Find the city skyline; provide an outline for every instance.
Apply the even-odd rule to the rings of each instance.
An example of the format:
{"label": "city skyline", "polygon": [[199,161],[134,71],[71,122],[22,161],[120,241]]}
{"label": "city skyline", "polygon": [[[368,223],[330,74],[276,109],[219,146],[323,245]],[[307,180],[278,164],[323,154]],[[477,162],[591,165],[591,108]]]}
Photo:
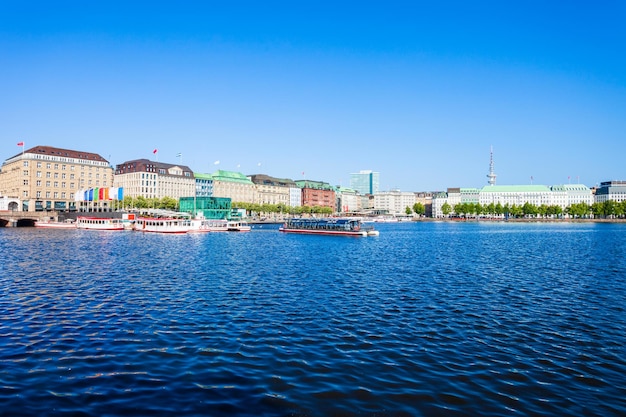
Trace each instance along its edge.
{"label": "city skyline", "polygon": [[490,146],[493,150],[497,184],[563,184],[579,182],[593,188],[598,182],[624,178],[622,155],[626,153],[626,57],[624,50],[626,6],[614,1],[599,7],[576,2],[565,6],[530,2],[521,5],[453,2],[445,5],[393,3],[382,8],[369,4],[317,4],[241,3],[236,9],[225,5],[149,3],[63,4],[34,3],[4,5],[0,23],[0,160],[5,160],[19,152],[18,143],[84,150],[100,154],[114,166],[128,160],[158,156],[159,161],[189,165],[194,171],[210,173],[218,169],[296,179],[306,177],[348,187],[351,173],[369,169],[381,173],[380,190],[432,191],[455,187],[482,187],[487,184]]}

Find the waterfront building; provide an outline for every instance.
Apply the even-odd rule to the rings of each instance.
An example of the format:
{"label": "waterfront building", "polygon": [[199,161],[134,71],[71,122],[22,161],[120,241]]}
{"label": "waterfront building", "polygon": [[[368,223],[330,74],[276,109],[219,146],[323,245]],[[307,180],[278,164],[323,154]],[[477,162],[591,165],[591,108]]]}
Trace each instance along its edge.
{"label": "waterfront building", "polygon": [[502,206],[509,205],[523,206],[526,202],[536,206],[546,205],[549,206],[553,204],[553,194],[550,188],[544,185],[490,185],[482,188],[480,195],[480,204],[484,206],[492,203],[496,206],[499,202]]}
{"label": "waterfront building", "polygon": [[290,207],[298,207],[302,206],[302,193],[300,188],[296,185],[294,187],[290,187],[289,192],[289,203]]}
{"label": "waterfront building", "polygon": [[416,203],[420,203],[424,206],[425,210],[424,217],[432,217],[432,201],[434,193],[432,192],[416,192],[415,195]]}
{"label": "waterfront building", "polygon": [[617,202],[621,202],[626,200],[626,181],[620,181],[615,180],[611,181],[601,182],[600,186],[596,188],[595,198],[595,202],[602,203],[606,201],[611,200]]}
{"label": "waterfront building", "polygon": [[593,194],[590,188],[582,184],[566,184],[562,185],[555,185],[550,187],[552,193],[552,205],[556,205],[564,209],[574,204],[583,203],[589,205],[593,205]]}
{"label": "waterfront building", "polygon": [[336,211],[345,213],[352,212],[357,212],[361,211],[361,200],[360,196],[357,191],[350,188],[344,187],[337,187],[336,192],[337,202]]}
{"label": "waterfront building", "polygon": [[176,199],[183,197],[194,196],[196,189],[196,184],[193,173],[189,167],[176,164],[171,164],[143,159],[137,159],[122,163],[117,165],[115,170],[114,183],[115,187],[123,187],[125,196],[131,197],[158,198],[170,197]]}
{"label": "waterfront building", "polygon": [[350,173],[350,188],[356,191],[362,195],[371,194],[375,194],[379,192],[379,172],[375,172],[370,170],[362,170],[357,173]]}
{"label": "waterfront building", "polygon": [[433,193],[431,203],[432,203],[431,208],[431,217],[436,218],[440,218],[445,217],[442,208],[444,204],[448,202],[448,196],[447,192],[440,191]]}
{"label": "waterfront building", "polygon": [[1,196],[0,194],[0,211],[18,211],[19,207],[19,200],[14,198],[10,199],[6,196]]}
{"label": "waterfront building", "polygon": [[197,197],[213,197],[213,177],[209,174],[194,173],[196,190],[195,195]]}
{"label": "waterfront building", "polygon": [[[108,161],[98,154],[82,151],[64,149],[47,146],[35,146],[6,160],[0,169],[0,194],[21,201],[17,209],[23,211],[41,211],[45,210],[66,211],[72,211],[77,210],[75,198],[78,191],[82,189],[97,187],[111,187],[113,183],[113,170]],[[109,210],[109,202],[105,200],[98,202],[97,208],[101,210]]]}
{"label": "waterfront building", "polygon": [[281,204],[287,207],[291,205],[291,189],[297,189],[295,182],[293,180],[276,178],[262,174],[255,174],[248,177],[256,186],[257,195],[257,199],[256,203],[261,204],[269,204],[276,205]]}
{"label": "waterfront building", "polygon": [[204,197],[181,197],[179,200],[180,211],[189,213],[194,217],[199,215],[204,217],[206,219],[229,219],[231,214],[231,198],[211,197],[202,196]]}
{"label": "waterfront building", "polygon": [[390,190],[392,191],[381,192],[374,194],[374,209],[379,212],[383,213],[387,213],[395,215],[406,215],[406,208],[409,207],[412,211],[414,204],[417,202],[415,192],[403,192],[399,190]]}
{"label": "waterfront building", "polygon": [[219,170],[212,174],[213,182],[213,197],[219,197],[230,198],[232,202],[255,203],[258,201],[256,186],[248,177],[241,173],[232,171]]}
{"label": "waterfront building", "polygon": [[321,181],[303,180],[294,181],[299,188],[300,186],[302,197],[302,206],[315,207],[315,206],[324,207],[328,207],[335,210],[336,204],[335,200],[336,196],[335,190],[330,184]]}

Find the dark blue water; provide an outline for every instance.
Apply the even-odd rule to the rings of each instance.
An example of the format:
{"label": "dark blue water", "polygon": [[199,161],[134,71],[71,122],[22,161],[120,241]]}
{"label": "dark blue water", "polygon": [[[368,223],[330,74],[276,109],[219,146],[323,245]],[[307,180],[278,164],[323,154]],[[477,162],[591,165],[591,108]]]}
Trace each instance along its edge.
{"label": "dark blue water", "polygon": [[0,229],[0,415],[98,415],[322,416],[505,415],[626,415],[626,224],[381,224],[379,237],[358,238],[285,235],[267,228],[245,233],[170,236],[132,232],[104,232],[69,230]]}

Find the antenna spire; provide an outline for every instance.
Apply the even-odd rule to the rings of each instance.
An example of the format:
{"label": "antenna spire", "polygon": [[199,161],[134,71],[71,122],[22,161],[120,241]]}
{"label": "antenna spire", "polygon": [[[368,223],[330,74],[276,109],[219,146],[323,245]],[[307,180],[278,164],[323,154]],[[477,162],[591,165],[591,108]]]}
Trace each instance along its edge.
{"label": "antenna spire", "polygon": [[488,179],[488,183],[491,187],[492,186],[496,184],[496,178],[497,176],[494,171],[493,152],[493,146],[491,146],[490,151],[490,159],[489,174],[487,174]]}

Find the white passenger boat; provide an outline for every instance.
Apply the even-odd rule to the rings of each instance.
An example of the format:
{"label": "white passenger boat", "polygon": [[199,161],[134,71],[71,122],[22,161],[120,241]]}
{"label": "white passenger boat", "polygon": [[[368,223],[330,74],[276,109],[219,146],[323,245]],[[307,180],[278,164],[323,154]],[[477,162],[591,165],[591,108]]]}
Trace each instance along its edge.
{"label": "white passenger boat", "polygon": [[76,229],[76,223],[72,220],[69,219],[62,222],[54,221],[35,221],[35,227],[44,228],[67,229]]}
{"label": "white passenger boat", "polygon": [[245,232],[251,230],[251,226],[245,221],[240,221],[220,219],[193,219],[191,222],[191,228],[190,232]]}
{"label": "white passenger boat", "polygon": [[109,218],[87,217],[77,217],[76,227],[79,229],[96,230],[100,230],[119,231],[124,230],[124,225],[122,219],[116,218]]}
{"label": "white passenger boat", "polygon": [[191,222],[189,219],[175,218],[140,218],[136,220],[134,230],[144,232],[162,233],[171,234],[181,234],[188,233],[192,228]]}

